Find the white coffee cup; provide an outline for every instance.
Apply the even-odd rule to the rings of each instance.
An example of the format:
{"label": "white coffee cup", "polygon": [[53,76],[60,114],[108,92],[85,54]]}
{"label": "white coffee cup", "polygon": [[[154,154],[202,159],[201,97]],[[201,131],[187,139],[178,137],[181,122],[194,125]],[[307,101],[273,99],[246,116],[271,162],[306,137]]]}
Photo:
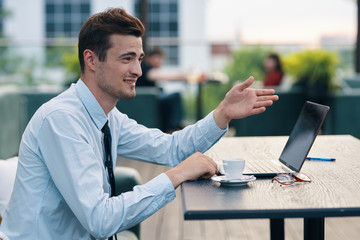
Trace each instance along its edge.
{"label": "white coffee cup", "polygon": [[221,174],[225,174],[226,178],[229,179],[241,179],[244,170],[245,164],[245,160],[240,158],[229,158],[223,160],[223,163],[218,166],[219,171]]}

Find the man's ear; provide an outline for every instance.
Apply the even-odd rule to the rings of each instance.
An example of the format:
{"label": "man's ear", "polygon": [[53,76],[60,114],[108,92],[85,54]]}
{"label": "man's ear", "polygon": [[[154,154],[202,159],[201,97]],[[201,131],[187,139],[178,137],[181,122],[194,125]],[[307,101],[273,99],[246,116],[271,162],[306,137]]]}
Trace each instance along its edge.
{"label": "man's ear", "polygon": [[86,49],[83,53],[84,62],[87,68],[91,71],[95,71],[95,66],[97,61],[97,57],[95,53],[92,51],[88,49]]}

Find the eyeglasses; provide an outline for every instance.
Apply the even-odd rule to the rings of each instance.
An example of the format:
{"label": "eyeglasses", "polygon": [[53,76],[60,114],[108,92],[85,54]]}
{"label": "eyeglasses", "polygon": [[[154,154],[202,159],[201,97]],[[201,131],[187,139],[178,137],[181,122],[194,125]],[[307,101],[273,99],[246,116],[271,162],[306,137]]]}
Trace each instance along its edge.
{"label": "eyeglasses", "polygon": [[281,184],[284,185],[291,185],[295,183],[296,182],[311,182],[311,180],[309,177],[302,173],[300,173],[294,172],[296,173],[284,174],[280,174],[278,175],[272,179],[272,182],[276,181]]}

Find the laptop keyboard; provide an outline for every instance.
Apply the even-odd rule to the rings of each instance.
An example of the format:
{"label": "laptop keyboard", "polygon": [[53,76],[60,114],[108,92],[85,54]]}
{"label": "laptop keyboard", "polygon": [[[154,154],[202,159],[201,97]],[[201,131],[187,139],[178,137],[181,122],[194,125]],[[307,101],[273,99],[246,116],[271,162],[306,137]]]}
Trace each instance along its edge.
{"label": "laptop keyboard", "polygon": [[278,173],[283,172],[286,170],[285,169],[281,167],[281,163],[279,162],[269,161],[259,160],[257,161],[247,161],[245,165],[245,168],[244,173]]}

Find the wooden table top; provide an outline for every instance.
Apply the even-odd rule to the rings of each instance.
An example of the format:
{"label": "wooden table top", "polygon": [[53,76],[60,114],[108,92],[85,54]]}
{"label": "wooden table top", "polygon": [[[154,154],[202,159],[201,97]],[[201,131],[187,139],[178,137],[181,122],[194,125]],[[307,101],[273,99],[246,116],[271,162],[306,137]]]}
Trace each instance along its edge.
{"label": "wooden table top", "polygon": [[[183,183],[181,187],[184,216],[185,220],[194,219],[230,219],[253,218],[290,218],[301,217],[308,218],[346,216],[360,216],[360,140],[349,135],[324,135],[317,137],[308,156],[315,157],[329,157],[336,158],[336,162],[305,161],[301,171],[311,178],[312,183],[299,183],[289,186],[282,186],[276,182],[272,183],[270,179],[259,179],[244,186],[238,187],[223,186],[211,180],[204,180],[190,181]],[[274,159],[278,159],[284,147],[288,137],[236,137],[234,138],[223,138],[209,150],[205,153],[219,163],[224,158],[240,157],[248,161],[270,161]]]}

